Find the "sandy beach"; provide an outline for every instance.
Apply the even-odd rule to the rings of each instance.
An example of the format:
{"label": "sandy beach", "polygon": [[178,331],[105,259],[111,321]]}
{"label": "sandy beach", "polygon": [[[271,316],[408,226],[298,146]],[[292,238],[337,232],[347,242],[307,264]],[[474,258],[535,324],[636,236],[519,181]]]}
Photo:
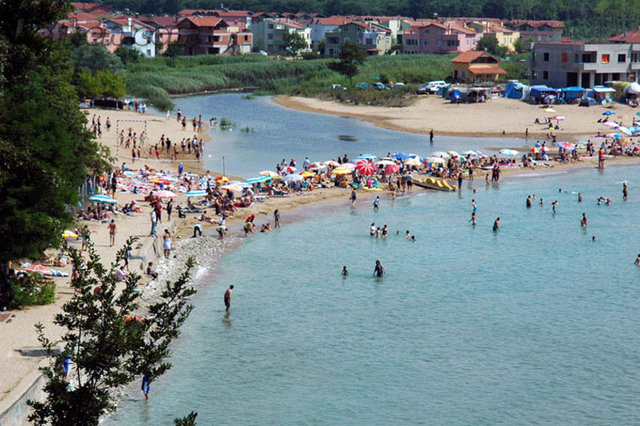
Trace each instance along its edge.
{"label": "sandy beach", "polygon": [[527,127],[531,138],[544,138],[549,132],[548,128],[535,122],[536,118],[543,122],[545,118],[561,115],[566,119],[559,122],[560,130],[556,131],[559,140],[581,140],[600,131],[605,134],[610,133],[611,129],[596,121],[603,118],[602,113],[608,109],[615,111],[614,120],[618,121],[622,120],[624,125],[631,126],[637,110],[622,104],[615,104],[610,108],[596,106],[587,108],[574,105],[553,105],[554,112],[545,111],[538,105],[531,105],[519,100],[500,98],[477,104],[452,104],[441,97],[433,95],[420,97],[413,105],[400,108],[354,105],[312,98],[283,96],[275,97],[275,102],[287,107],[305,111],[358,118],[387,129],[427,134],[432,128],[436,135],[442,135],[480,137],[515,137],[524,138]]}
{"label": "sandy beach", "polygon": [[[532,124],[535,117],[542,118],[549,114],[536,107],[517,101],[500,99],[485,104],[469,105],[456,105],[444,104],[441,98],[430,97],[421,99],[411,107],[399,109],[342,105],[337,103],[304,98],[279,97],[276,102],[296,109],[356,117],[393,129],[427,133],[432,128],[439,134],[451,134],[473,136],[502,136],[502,128],[510,136],[523,136],[524,129],[528,126],[533,137],[537,130]],[[196,256],[201,263],[213,261],[226,250],[238,243],[240,232],[238,224],[252,214],[257,215],[256,226],[271,221],[274,209],[284,212],[281,219],[284,225],[301,215],[285,213],[302,206],[321,203],[347,206],[350,190],[334,187],[308,192],[302,195],[268,198],[247,208],[238,209],[235,215],[227,221],[231,238],[221,242],[212,237],[213,225],[205,224],[205,238],[191,239],[194,224],[199,223],[193,214],[180,221],[175,213],[172,221],[157,224],[160,235],[165,228],[173,230],[176,243],[175,259],[164,260],[157,256],[153,260],[161,275],[160,279],[171,279],[176,274],[176,267],[195,246]],[[0,413],[9,407],[39,375],[37,368],[44,358],[38,356],[24,356],[21,350],[39,348],[34,326],[38,322],[44,324],[48,336],[55,340],[62,331],[53,325],[53,317],[73,294],[68,278],[55,278],[57,293],[55,304],[9,312],[4,322],[0,322]],[[118,130],[131,128],[139,132],[147,125],[148,143],[155,144],[163,134],[175,143],[194,132],[184,131],[176,120],[149,114],[109,110],[87,110],[89,123],[94,115],[101,116],[103,124],[108,116],[113,124],[110,131],[103,131],[101,142],[111,150],[116,167],[126,162],[129,167],[135,169],[145,164],[154,169],[176,171],[179,163],[183,163],[186,169],[200,174],[204,172],[196,160],[186,155],[173,162],[165,155],[151,159],[144,152],[141,159],[132,164],[131,153],[118,145]],[[149,250],[157,238],[148,236],[150,208],[143,195],[117,192],[115,197],[119,206],[136,199],[143,211],[133,216],[116,216],[117,231],[115,247],[109,247],[107,224],[96,221],[85,221],[92,233],[92,239],[103,261],[109,263],[114,260],[116,251],[128,237],[134,235],[139,237],[138,250]],[[574,137],[606,130],[596,123],[604,110],[602,107],[580,108],[573,106],[557,106],[557,114],[565,115],[561,134]],[[503,176],[507,177],[516,173],[562,172],[575,167],[595,167],[596,159],[587,159],[583,161],[531,169],[504,169]],[[158,286],[145,277],[143,281],[143,298],[151,296]],[[615,111],[630,118],[636,113],[626,106],[616,105]],[[639,157],[612,159],[609,163],[638,163]],[[375,193],[359,193],[359,199],[366,200]],[[184,195],[179,195],[174,202],[185,203]],[[480,171],[475,175],[478,180],[485,178]],[[46,254],[55,255],[58,250],[51,250]],[[71,267],[59,268],[70,273]],[[209,138],[203,133],[205,143]]]}

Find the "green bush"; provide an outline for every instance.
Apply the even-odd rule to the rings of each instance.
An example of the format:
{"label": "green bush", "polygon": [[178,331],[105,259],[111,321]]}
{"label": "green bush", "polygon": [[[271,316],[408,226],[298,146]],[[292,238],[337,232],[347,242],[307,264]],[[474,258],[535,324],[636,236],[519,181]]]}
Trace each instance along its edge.
{"label": "green bush", "polygon": [[46,305],[54,302],[56,287],[55,283],[47,281],[39,274],[28,275],[21,277],[16,281],[11,284],[12,297],[10,298],[9,307],[19,309],[29,306],[36,305]]}

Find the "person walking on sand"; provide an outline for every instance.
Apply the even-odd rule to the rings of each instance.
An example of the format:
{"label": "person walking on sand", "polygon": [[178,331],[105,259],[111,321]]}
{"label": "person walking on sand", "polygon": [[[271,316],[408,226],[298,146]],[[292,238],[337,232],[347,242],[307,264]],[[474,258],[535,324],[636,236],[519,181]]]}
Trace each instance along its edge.
{"label": "person walking on sand", "polygon": [[169,258],[172,247],[172,234],[166,229],[164,230],[163,242],[163,246],[165,259]]}
{"label": "person walking on sand", "polygon": [[274,212],[274,228],[279,228],[280,226],[280,214],[279,209],[276,209]]}
{"label": "person walking on sand", "polygon": [[226,291],[224,295],[224,300],[226,311],[227,312],[231,311],[230,310],[231,302],[233,291],[234,286],[230,284],[230,286]]}
{"label": "person walking on sand", "polygon": [[116,220],[112,219],[108,226],[109,230],[110,242],[110,247],[114,246],[116,230],[116,226],[115,221]]}
{"label": "person walking on sand", "polygon": [[150,215],[151,225],[151,229],[150,236],[155,236],[156,234],[157,217],[155,209],[152,209]]}
{"label": "person walking on sand", "polygon": [[374,270],[374,276],[379,277],[383,277],[386,272],[385,268],[384,267],[381,263],[380,260],[376,260],[376,262]]}

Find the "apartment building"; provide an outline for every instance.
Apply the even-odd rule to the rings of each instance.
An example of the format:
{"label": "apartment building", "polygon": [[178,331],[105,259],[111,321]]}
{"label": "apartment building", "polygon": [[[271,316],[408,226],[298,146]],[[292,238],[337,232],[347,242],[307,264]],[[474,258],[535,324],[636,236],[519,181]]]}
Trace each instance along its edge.
{"label": "apartment building", "polygon": [[372,22],[366,23],[353,21],[342,25],[331,31],[325,32],[325,54],[332,56],[337,55],[340,51],[340,45],[345,42],[349,41],[357,44],[366,51],[368,55],[382,55],[388,52],[392,46],[391,30],[382,26]]}
{"label": "apartment building", "polygon": [[464,52],[475,49],[481,34],[457,24],[442,24],[434,21],[424,25],[416,26],[402,35],[403,52],[409,54],[438,54]]}
{"label": "apartment building", "polygon": [[289,33],[296,32],[302,36],[307,43],[307,51],[310,50],[311,42],[311,28],[303,26],[302,24],[288,18],[268,18],[262,16],[253,20],[251,30],[255,46],[273,53],[284,53],[286,49],[284,38],[284,33]]}
{"label": "apartment building", "polygon": [[253,43],[253,35],[249,32],[229,32],[228,25],[222,18],[214,16],[187,16],[180,21],[176,27],[179,30],[178,41],[185,46],[185,54],[190,55],[213,54],[248,53],[251,51]]}

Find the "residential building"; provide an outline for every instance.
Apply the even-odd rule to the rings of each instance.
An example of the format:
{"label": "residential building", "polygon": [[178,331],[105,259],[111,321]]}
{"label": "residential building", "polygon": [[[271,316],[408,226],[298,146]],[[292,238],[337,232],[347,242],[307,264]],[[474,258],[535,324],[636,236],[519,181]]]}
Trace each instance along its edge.
{"label": "residential building", "polygon": [[463,52],[474,50],[481,35],[474,31],[456,24],[443,24],[433,21],[424,25],[417,26],[402,35],[403,52],[409,54],[437,54]]}
{"label": "residential building", "polygon": [[495,82],[507,73],[499,66],[501,60],[485,51],[466,51],[451,60],[453,66],[452,77],[454,81],[461,81],[470,83]]}
{"label": "residential building", "polygon": [[351,21],[325,33],[325,53],[329,55],[336,55],[339,53],[341,44],[348,41],[358,44],[363,49],[370,55],[382,55],[388,52],[392,46],[391,30],[372,22],[366,23]]}
{"label": "residential building", "polygon": [[550,43],[535,43],[533,50],[531,64],[531,84],[543,84],[554,87],[563,87],[580,86],[586,88],[602,85],[606,82],[621,80],[638,81],[640,70],[640,44],[632,43],[590,43],[568,42],[554,42]]}
{"label": "residential building", "polygon": [[513,20],[504,22],[504,26],[514,31],[518,31],[526,49],[532,49],[534,44],[540,42],[561,42],[564,28],[564,23],[560,21],[553,21],[549,20],[545,21],[529,20]]}
{"label": "residential building", "polygon": [[328,31],[333,31],[340,26],[350,21],[350,19],[344,16],[332,16],[327,18],[316,18],[310,23],[312,42],[314,45],[320,42],[325,36]]}
{"label": "residential building", "polygon": [[263,15],[259,18],[252,21],[251,31],[253,35],[254,44],[258,48],[266,50],[270,52],[279,53],[284,53],[286,48],[284,40],[284,34],[289,33],[296,32],[304,38],[307,44],[307,52],[310,48],[311,44],[311,28],[306,27],[295,21],[288,18],[264,18]]}
{"label": "residential building", "polygon": [[157,49],[156,54],[157,55],[165,51],[168,47],[170,43],[178,42],[179,38],[179,29],[176,27],[182,18],[170,16],[145,17],[141,16],[137,19],[155,28],[155,33]]}
{"label": "residential building", "polygon": [[[150,57],[155,57],[156,53],[156,46],[155,27],[130,17],[120,17],[106,20],[104,23],[108,29],[114,36],[112,39],[111,46],[124,47],[129,49],[136,50],[145,56]],[[118,42],[114,41],[117,36]]]}
{"label": "residential building", "polygon": [[506,47],[510,53],[516,51],[514,44],[520,37],[520,33],[505,27],[501,23],[497,24],[492,22],[485,24],[478,22],[470,22],[466,25],[472,29],[481,34],[481,38],[485,36],[489,36],[495,38],[500,46]]}
{"label": "residential building", "polygon": [[249,32],[228,32],[228,25],[222,18],[213,16],[189,16],[182,19],[177,25],[179,32],[179,42],[184,44],[185,48],[185,54],[190,55],[213,54],[250,53],[253,43],[253,35]]}

